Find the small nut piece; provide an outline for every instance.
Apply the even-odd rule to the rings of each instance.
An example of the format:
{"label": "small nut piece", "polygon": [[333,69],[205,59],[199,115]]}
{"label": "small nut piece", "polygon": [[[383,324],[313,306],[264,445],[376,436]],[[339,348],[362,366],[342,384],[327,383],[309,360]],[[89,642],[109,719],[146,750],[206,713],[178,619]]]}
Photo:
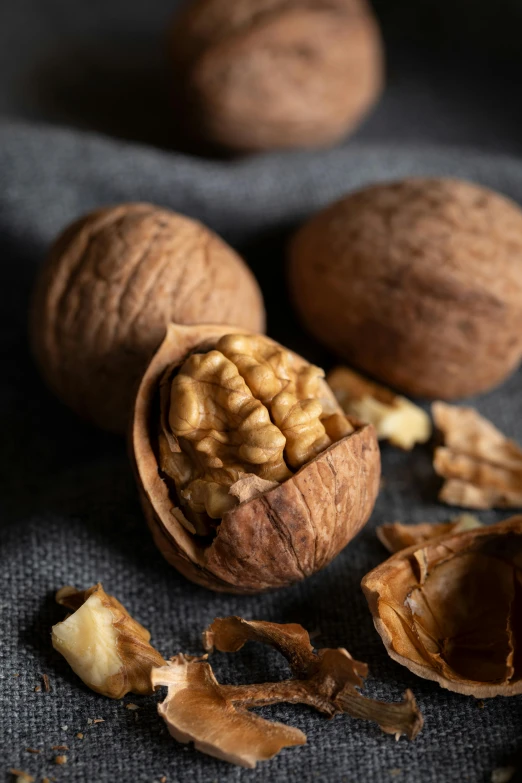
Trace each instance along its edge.
{"label": "small nut piece", "polygon": [[270,339],[252,334],[231,334],[225,326],[182,327],[171,324],[165,340],[145,373],[137,397],[132,436],[135,463],[144,509],[156,541],[164,556],[188,577],[213,589],[249,593],[293,583],[325,566],[366,523],[377,495],[380,469],[379,451],[373,427],[350,422],[340,409],[320,370]]}
{"label": "small nut piece", "polygon": [[95,211],[74,222],[57,238],[39,275],[32,302],[30,330],[33,351],[46,382],[54,392],[76,412],[105,429],[122,433],[126,430],[137,385],[153,353],[164,338],[167,325],[172,321],[189,324],[202,322],[225,323],[263,332],[265,321],[262,297],[255,279],[240,257],[219,237],[200,223],[171,211],[148,204],[128,203]]}
{"label": "small nut piece", "polygon": [[440,500],[450,505],[479,509],[522,507],[522,451],[516,442],[509,439],[474,409],[448,405],[438,401],[432,407],[434,422],[444,439],[444,446],[436,448],[434,455],[434,470],[445,479],[439,495]]}
{"label": "small nut piece", "polygon": [[391,657],[421,677],[436,681],[443,687],[462,694],[483,698],[500,695],[509,696],[522,693],[522,662],[519,655],[522,630],[520,620],[520,576],[522,561],[522,516],[516,516],[502,523],[432,538],[399,551],[364,577],[361,583],[377,629]]}
{"label": "small nut piece", "polygon": [[346,361],[379,380],[410,395],[449,400],[484,391],[502,382],[519,364],[522,352],[522,212],[518,205],[499,194],[474,184],[453,179],[408,179],[394,183],[376,185],[346,196],[311,218],[295,235],[290,250],[290,287],[296,307],[309,331]]}
{"label": "small nut piece", "polygon": [[192,0],[175,20],[170,35],[170,46],[176,81],[174,87],[180,115],[192,135],[208,145],[232,151],[247,152],[267,150],[273,148],[306,147],[332,144],[356,126],[379,96],[383,79],[382,43],[376,21],[366,0],[301,0],[297,3],[280,0]]}
{"label": "small nut piece", "polygon": [[430,438],[432,430],[430,417],[427,413],[404,397],[397,395],[390,390],[372,382],[347,367],[337,367],[327,375],[327,381],[344,412],[374,426],[379,439],[389,440],[391,444],[410,451],[416,443],[424,443]]}
{"label": "small nut piece", "polygon": [[153,692],[150,676],[151,668],[165,664],[163,657],[149,644],[150,633],[130,616],[125,608],[113,597],[106,594],[100,583],[83,592],[71,587],[63,587],[56,595],[57,602],[73,610],[72,614],[52,628],[52,643],[54,648],[64,656],[73,670],[89,688],[111,698],[120,699],[130,692],[138,694],[149,694]]}

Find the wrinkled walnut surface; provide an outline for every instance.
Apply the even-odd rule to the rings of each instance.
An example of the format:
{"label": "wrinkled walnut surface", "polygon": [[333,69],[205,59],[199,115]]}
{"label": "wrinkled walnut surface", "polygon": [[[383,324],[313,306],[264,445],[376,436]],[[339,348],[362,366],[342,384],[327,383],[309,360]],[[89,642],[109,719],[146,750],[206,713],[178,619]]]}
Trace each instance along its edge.
{"label": "wrinkled walnut surface", "polygon": [[241,766],[253,768],[257,762],[273,757],[284,747],[304,744],[307,738],[302,732],[280,723],[271,722],[250,713],[249,709],[283,702],[307,704],[330,717],[343,712],[357,718],[376,721],[384,732],[413,739],[422,728],[423,719],[411,691],[406,691],[403,702],[390,704],[369,699],[358,692],[368,671],[366,664],[354,660],[344,648],[313,650],[307,631],[300,625],[243,620],[239,617],[217,618],[203,634],[204,647],[209,651],[236,652],[249,640],[272,646],[288,660],[294,678],[278,682],[247,685],[219,685],[206,658],[188,658],[181,653],[165,666],[152,670],[153,685],[168,685],[168,695],[158,709],[173,737],[181,742],[194,741],[196,749]]}
{"label": "wrinkled walnut surface", "polygon": [[195,0],[182,9],[170,32],[170,49],[175,71],[177,102],[192,135],[212,145],[235,151],[258,151],[277,147],[312,146],[331,144],[355,127],[376,99],[381,89],[383,66],[382,44],[376,22],[365,0],[235,0]]}
{"label": "wrinkled walnut surface", "polygon": [[[146,371],[137,396],[132,433],[133,454],[144,510],[156,542],[165,557],[188,577],[212,589],[251,593],[296,582],[328,564],[368,520],[378,491],[381,460],[373,427],[350,422],[340,413],[333,395],[316,368],[267,338],[245,335],[229,337],[226,327],[206,326],[188,327],[170,326],[165,340]],[[214,361],[226,372],[219,382],[203,384],[192,372],[214,367]],[[170,406],[172,395],[177,399],[174,409]],[[314,389],[314,399],[306,397]],[[188,410],[180,416],[184,404]]]}
{"label": "wrinkled walnut surface", "polygon": [[254,278],[240,257],[220,238],[200,223],[171,211],[147,204],[122,204],[92,212],[69,226],[56,240],[38,278],[31,309],[31,340],[34,353],[46,381],[56,394],[79,414],[110,430],[125,432],[137,384],[151,356],[162,340],[169,322],[188,323],[209,322],[234,324],[258,331],[264,330],[264,311],[261,293]]}
{"label": "wrinkled walnut surface", "polygon": [[382,381],[412,395],[450,399],[483,391],[501,382],[519,363],[522,351],[522,211],[515,203],[478,185],[452,179],[410,179],[391,184],[378,185],[350,194],[313,217],[297,232],[290,250],[290,283],[294,301],[307,328],[326,345],[354,365]]}
{"label": "wrinkled walnut surface", "polygon": [[434,422],[443,437],[444,445],[435,449],[433,465],[437,474],[445,479],[438,499],[450,505],[479,509],[522,507],[522,451],[517,443],[509,439],[490,422],[479,414],[475,409],[453,406],[438,401],[432,407]]}
{"label": "wrinkled walnut surface", "polygon": [[189,519],[191,513],[206,514],[212,519],[220,519],[225,512],[237,505],[240,499],[229,489],[238,482],[257,476],[270,488],[290,478],[293,473],[339,439],[355,431],[330,396],[326,397],[323,371],[298,359],[283,347],[263,336],[230,334],[222,337],[211,351],[191,354],[182,365],[168,368],[162,381],[162,429],[160,433],[160,468],[172,479]]}
{"label": "wrinkled walnut surface", "polygon": [[522,630],[522,516],[516,516],[502,523],[436,537],[399,551],[364,577],[362,584],[376,627],[391,657],[422,677],[436,681],[444,688],[480,698],[522,693],[522,665],[520,657]]}

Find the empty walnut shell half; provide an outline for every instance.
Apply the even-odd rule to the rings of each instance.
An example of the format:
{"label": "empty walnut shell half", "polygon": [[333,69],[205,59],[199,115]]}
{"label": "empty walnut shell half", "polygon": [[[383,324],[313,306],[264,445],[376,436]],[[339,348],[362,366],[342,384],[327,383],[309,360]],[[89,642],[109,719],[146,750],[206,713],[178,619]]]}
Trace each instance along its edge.
{"label": "empty walnut shell half", "polygon": [[247,593],[285,586],[301,580],[329,563],[365,524],[373,508],[379,485],[380,455],[373,426],[352,423],[344,416],[318,368],[266,337],[235,331],[225,326],[172,326],[144,375],[137,395],[132,430],[132,448],[143,507],[155,540],[166,559],[191,580],[214,590]]}
{"label": "empty walnut shell half", "polygon": [[502,523],[433,538],[399,551],[363,578],[362,585],[378,631],[391,657],[421,677],[434,680],[443,687],[456,692],[481,698],[522,694],[522,516],[516,516]]}
{"label": "empty walnut shell half", "polygon": [[305,325],[320,340],[347,361],[381,381],[408,394],[448,400],[477,393],[501,383],[519,364],[522,352],[522,211],[518,205],[501,195],[476,184],[444,178],[418,178],[373,186],[346,196],[314,216],[295,234],[290,251],[290,284],[294,300]]}
{"label": "empty walnut shell half", "polygon": [[264,331],[265,316],[261,292],[252,274],[239,256],[220,237],[200,223],[169,210],[142,203],[126,203],[91,212],[70,225],[55,241],[38,277],[32,302],[30,329],[33,352],[47,384],[73,410],[106,430],[126,432],[138,383],[152,355],[164,337],[168,323],[227,323],[258,331]]}
{"label": "empty walnut shell half", "polygon": [[234,152],[251,152],[279,148],[320,146],[334,143],[357,125],[378,97],[383,79],[382,43],[377,24],[366,0],[301,0],[295,3],[284,0],[192,0],[174,21],[170,34],[170,49],[175,79],[173,87],[179,115],[192,139],[199,138],[200,143]]}

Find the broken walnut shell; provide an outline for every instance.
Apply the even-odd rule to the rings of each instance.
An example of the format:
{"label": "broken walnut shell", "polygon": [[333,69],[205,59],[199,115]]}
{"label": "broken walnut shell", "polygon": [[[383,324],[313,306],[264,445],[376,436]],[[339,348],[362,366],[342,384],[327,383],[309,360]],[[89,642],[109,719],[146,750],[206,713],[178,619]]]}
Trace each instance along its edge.
{"label": "broken walnut shell", "polygon": [[302,0],[297,3],[278,0],[192,0],[177,16],[170,31],[170,51],[175,73],[174,94],[180,116],[192,138],[212,147],[238,152],[251,152],[279,148],[320,146],[333,144],[357,125],[378,97],[383,82],[383,52],[378,26],[366,0]]}
{"label": "broken walnut shell", "polygon": [[[253,335],[230,333],[230,327],[212,325],[184,326],[172,325],[144,375],[137,394],[132,429],[132,452],[142,504],[156,543],[165,558],[188,578],[204,586],[221,591],[251,593],[295,583],[327,565],[365,524],[372,510],[378,490],[381,458],[373,427],[347,421],[318,369],[268,338]],[[303,435],[302,442],[282,435],[288,421]],[[202,374],[209,369],[222,373],[207,385]],[[271,393],[267,379],[281,388],[269,401],[262,396]],[[296,462],[290,467],[288,444]],[[247,354],[253,345],[258,353]],[[178,408],[169,405],[176,398]]]}
{"label": "broken walnut shell", "polygon": [[125,203],[91,212],[69,225],[55,241],[38,276],[31,307],[30,333],[33,352],[48,386],[78,414],[111,431],[125,432],[138,382],[152,355],[164,337],[168,323],[228,323],[259,331],[264,331],[265,319],[262,295],[253,275],[238,254],[217,235],[201,223],[167,209],[144,203]]}
{"label": "broken walnut shell", "polygon": [[421,677],[435,681],[448,690],[481,698],[522,694],[522,666],[519,650],[522,637],[521,612],[522,590],[522,516],[515,516],[501,523],[437,537],[422,541],[399,551],[364,577],[362,584],[376,627],[391,657]]}
{"label": "broken walnut shell", "polygon": [[522,354],[522,210],[512,200],[476,184],[445,178],[416,178],[372,186],[348,195],[314,215],[299,229],[291,244],[289,276],[292,296],[303,322],[312,334],[348,362],[381,381],[412,396],[452,399],[481,392],[502,382],[519,365]]}
{"label": "broken walnut shell", "polygon": [[120,699],[130,692],[141,695],[153,693],[150,674],[152,669],[165,663],[163,657],[149,644],[150,632],[133,619],[117,599],[105,593],[100,583],[86,590],[81,591],[69,586],[60,589],[56,595],[56,602],[72,610],[72,614],[52,627],[52,643],[54,648],[63,655],[73,670],[90,689],[111,698]]}

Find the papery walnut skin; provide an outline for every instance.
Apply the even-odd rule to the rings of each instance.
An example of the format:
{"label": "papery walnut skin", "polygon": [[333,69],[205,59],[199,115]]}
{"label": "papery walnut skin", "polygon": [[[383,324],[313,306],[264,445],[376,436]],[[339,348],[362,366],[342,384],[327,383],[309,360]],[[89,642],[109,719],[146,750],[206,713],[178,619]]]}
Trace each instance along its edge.
{"label": "papery walnut skin", "polygon": [[522,516],[517,516],[500,523],[455,534],[443,535],[399,551],[364,577],[362,584],[376,627],[391,657],[421,677],[434,680],[443,687],[462,694],[485,698],[501,695],[508,696],[522,693],[522,677],[519,648],[522,631],[520,616],[522,557]]}
{"label": "papery walnut skin", "polygon": [[191,137],[216,148],[240,152],[252,152],[276,148],[330,145],[354,128],[375,101],[381,89],[383,66],[382,45],[377,25],[366,0],[235,0],[192,0],[174,20],[169,37],[175,80],[174,93],[179,115]]}
{"label": "papery walnut skin", "polygon": [[137,384],[151,356],[160,343],[169,322],[188,323],[209,322],[238,324],[247,329],[264,330],[264,313],[262,296],[254,278],[240,257],[219,237],[200,223],[171,211],[148,204],[128,203],[91,212],[70,225],[55,241],[39,274],[32,301],[30,330],[33,351],[46,382],[58,396],[79,414],[108,430],[122,432],[126,429]]}
{"label": "papery walnut skin", "polygon": [[522,354],[522,212],[516,204],[492,191],[477,185],[450,179],[409,179],[390,184],[376,185],[348,195],[311,218],[295,235],[290,250],[290,285],[293,298],[304,324],[317,338],[342,357],[379,380],[409,394],[448,400],[482,391],[501,383],[518,365]]}
{"label": "papery walnut skin", "polygon": [[[204,352],[213,348],[222,336],[230,333],[230,327],[220,326],[179,327],[172,324],[162,345],[155,355],[141,382],[136,401],[132,431],[133,458],[144,511],[158,547],[167,560],[193,581],[219,591],[250,593],[289,585],[302,579],[328,564],[362,527],[370,515],[378,490],[380,463],[378,444],[372,426],[358,426],[352,434],[335,443],[305,465],[288,480],[262,495],[239,505],[224,514],[212,543],[207,545],[186,530],[177,517],[180,511],[158,471],[158,459],[155,449],[154,413],[158,404],[158,384],[166,368],[193,351]],[[305,365],[309,364],[297,357]]]}

